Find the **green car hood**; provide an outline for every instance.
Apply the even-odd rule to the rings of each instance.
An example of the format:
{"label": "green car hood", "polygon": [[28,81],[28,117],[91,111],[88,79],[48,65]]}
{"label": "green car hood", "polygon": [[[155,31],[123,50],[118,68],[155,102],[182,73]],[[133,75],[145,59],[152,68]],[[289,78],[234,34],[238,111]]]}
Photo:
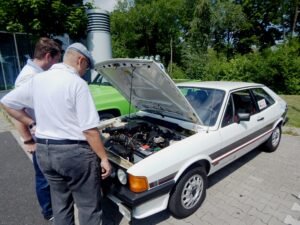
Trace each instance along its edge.
{"label": "green car hood", "polygon": [[131,112],[135,112],[134,108],[129,109],[129,105],[128,101],[114,88],[115,87],[96,84],[90,84],[89,87],[91,93],[96,107],[97,111],[101,111],[115,109],[119,111],[121,115],[130,113]]}

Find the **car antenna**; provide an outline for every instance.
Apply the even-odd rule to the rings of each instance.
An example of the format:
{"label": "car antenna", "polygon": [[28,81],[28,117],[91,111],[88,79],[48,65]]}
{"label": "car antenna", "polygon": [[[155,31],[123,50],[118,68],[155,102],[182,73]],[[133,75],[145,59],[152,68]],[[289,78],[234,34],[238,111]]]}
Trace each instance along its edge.
{"label": "car antenna", "polygon": [[130,89],[129,104],[129,111],[128,109],[129,114],[129,118],[131,118],[131,111],[132,99],[132,95],[133,87],[132,89],[133,83],[134,70],[137,68],[135,67],[131,64],[132,69],[133,68],[131,73],[130,75],[131,79],[130,84]]}

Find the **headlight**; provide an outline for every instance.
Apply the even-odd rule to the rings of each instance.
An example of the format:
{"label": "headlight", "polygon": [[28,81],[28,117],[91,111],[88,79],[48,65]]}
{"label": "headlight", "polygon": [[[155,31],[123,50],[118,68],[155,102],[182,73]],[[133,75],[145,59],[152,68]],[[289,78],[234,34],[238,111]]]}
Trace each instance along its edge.
{"label": "headlight", "polygon": [[127,184],[127,175],[125,171],[121,169],[118,169],[117,172],[117,176],[120,183],[124,185]]}

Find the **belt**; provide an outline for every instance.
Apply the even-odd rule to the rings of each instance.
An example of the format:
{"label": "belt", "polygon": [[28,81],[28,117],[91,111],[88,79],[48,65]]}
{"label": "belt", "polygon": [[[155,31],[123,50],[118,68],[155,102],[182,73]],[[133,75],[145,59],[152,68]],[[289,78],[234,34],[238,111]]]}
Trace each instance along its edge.
{"label": "belt", "polygon": [[84,140],[70,140],[66,139],[64,140],[60,140],[46,139],[36,138],[36,142],[40,144],[44,144],[61,145],[66,145],[79,144],[83,144],[88,145],[88,142]]}

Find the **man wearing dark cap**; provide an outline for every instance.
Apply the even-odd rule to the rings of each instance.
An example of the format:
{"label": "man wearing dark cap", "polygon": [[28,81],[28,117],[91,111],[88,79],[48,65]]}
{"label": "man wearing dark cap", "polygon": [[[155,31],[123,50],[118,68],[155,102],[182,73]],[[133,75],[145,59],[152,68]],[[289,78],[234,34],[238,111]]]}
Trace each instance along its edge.
{"label": "man wearing dark cap", "polygon": [[[53,65],[47,72],[43,72],[38,76],[33,77],[30,81],[6,95],[1,101],[8,113],[16,119],[34,129],[37,140],[37,148],[36,152],[37,160],[50,185],[54,220],[54,225],[74,225],[74,202],[78,209],[79,223],[86,225],[96,225],[101,224],[101,196],[100,181],[110,175],[111,168],[97,128],[99,122],[99,118],[86,82],[81,78],[89,68],[93,68],[94,63],[90,53],[82,43],[74,43],[67,48],[63,59],[63,63]],[[24,107],[32,108],[35,110],[36,122],[36,128],[34,121],[23,112]]]}

